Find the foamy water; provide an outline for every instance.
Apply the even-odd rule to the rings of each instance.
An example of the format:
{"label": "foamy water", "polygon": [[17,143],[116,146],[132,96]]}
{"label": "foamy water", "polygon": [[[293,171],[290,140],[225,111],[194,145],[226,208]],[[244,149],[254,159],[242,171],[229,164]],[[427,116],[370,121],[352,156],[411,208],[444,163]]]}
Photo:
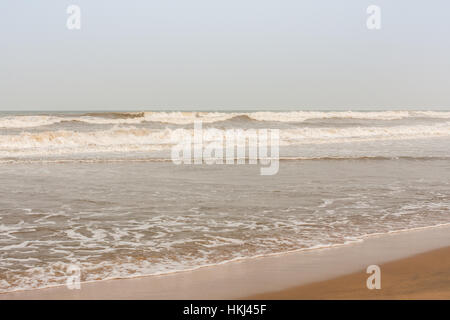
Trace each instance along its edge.
{"label": "foamy water", "polygon": [[422,111],[345,112],[297,112],[257,112],[250,113],[188,112],[152,112],[118,113],[20,115],[7,115],[0,117],[0,158],[17,159],[29,157],[39,158],[52,156],[79,157],[93,154],[102,158],[110,158],[112,153],[115,157],[131,153],[147,153],[168,150],[184,136],[193,134],[192,124],[200,119],[205,127],[205,141],[214,141],[214,129],[275,127],[280,129],[280,146],[308,144],[339,143],[366,141],[391,141],[424,138],[450,137],[450,112]]}
{"label": "foamy water", "polygon": [[[179,271],[263,255],[363,241],[366,235],[433,226],[450,223],[450,112],[418,111],[345,112],[248,112],[244,113],[198,112],[157,112],[66,114],[0,114],[0,193],[0,292],[65,284],[68,264],[78,264],[81,268],[83,282]],[[269,178],[260,176],[258,167],[250,165],[226,165],[177,166],[170,162],[170,150],[175,138],[192,134],[192,124],[199,119],[203,122],[205,132],[221,129],[276,128],[280,130],[281,160],[279,173]]]}

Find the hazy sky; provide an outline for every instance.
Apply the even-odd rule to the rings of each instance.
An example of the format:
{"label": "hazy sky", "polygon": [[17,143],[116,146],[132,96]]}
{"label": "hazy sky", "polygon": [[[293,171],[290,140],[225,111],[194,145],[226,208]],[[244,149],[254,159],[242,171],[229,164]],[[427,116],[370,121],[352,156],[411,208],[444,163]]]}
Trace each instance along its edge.
{"label": "hazy sky", "polygon": [[[339,105],[346,109],[415,107],[421,109],[450,105],[450,0],[343,0],[188,0],[71,0],[1,0],[0,8],[0,110],[94,110],[195,109],[222,110],[253,109],[336,109]],[[67,8],[71,3],[81,7],[81,30],[69,31],[66,26]],[[371,3],[381,7],[381,30],[368,30],[366,26],[367,8]]]}

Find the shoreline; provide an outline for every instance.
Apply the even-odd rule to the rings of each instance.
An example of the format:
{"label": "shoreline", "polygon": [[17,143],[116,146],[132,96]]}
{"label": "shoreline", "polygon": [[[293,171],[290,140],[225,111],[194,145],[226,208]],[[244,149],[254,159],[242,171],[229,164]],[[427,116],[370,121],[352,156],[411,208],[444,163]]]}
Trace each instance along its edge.
{"label": "shoreline", "polygon": [[449,224],[439,226],[425,227],[414,230],[408,229],[385,234],[375,234],[364,237],[364,241],[325,248],[301,250],[227,262],[222,264],[200,267],[192,270],[182,271],[167,274],[87,282],[81,284],[81,290],[70,290],[63,286],[54,286],[40,289],[13,291],[0,294],[0,300],[9,299],[233,299],[241,297],[248,297],[285,290],[293,287],[293,282],[298,286],[351,274],[361,270],[363,265],[378,264],[401,259],[436,249],[450,246]]}
{"label": "shoreline", "polygon": [[[311,251],[337,248],[351,245],[363,242],[367,239],[392,235],[402,233],[414,232],[419,231],[445,227],[450,227],[450,223],[444,223],[431,226],[416,227],[408,229],[403,229],[395,230],[384,233],[374,233],[361,236],[347,242],[338,244],[320,245],[307,248],[294,249],[289,251],[277,252],[246,257],[240,257],[211,264],[207,264],[185,269],[150,274],[125,277],[108,278],[100,280],[93,280],[80,282],[80,285],[100,283],[106,281],[126,280],[165,276],[187,272],[191,272],[207,268],[212,268],[231,263],[237,263],[250,261],[253,259],[267,258]],[[6,294],[19,293],[39,290],[63,288],[66,285],[57,284],[53,285],[50,285],[38,288],[26,289],[18,289],[4,292],[0,292],[0,300],[2,300],[1,294],[2,295]]]}

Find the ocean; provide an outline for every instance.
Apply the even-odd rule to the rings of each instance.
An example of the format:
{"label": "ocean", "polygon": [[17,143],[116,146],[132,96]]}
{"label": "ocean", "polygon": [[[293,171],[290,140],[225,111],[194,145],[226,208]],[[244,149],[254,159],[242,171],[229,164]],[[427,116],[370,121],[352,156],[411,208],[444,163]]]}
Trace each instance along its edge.
{"label": "ocean", "polygon": [[[40,288],[66,284],[68,265],[80,266],[82,282],[176,272],[238,260],[288,252],[350,244],[374,235],[450,224],[450,111],[290,111],[286,112],[100,112],[94,113],[68,112],[0,113],[0,292]],[[217,164],[177,165],[170,161],[174,138],[193,134],[193,123],[201,119],[205,133],[218,129],[279,129],[279,170],[274,176],[260,176],[258,165]]]}

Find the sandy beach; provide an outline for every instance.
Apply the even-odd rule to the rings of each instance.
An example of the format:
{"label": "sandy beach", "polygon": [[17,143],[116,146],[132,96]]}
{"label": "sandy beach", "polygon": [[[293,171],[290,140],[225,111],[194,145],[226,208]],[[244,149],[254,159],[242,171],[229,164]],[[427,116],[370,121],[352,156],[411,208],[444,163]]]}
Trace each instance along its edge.
{"label": "sandy beach", "polygon": [[450,246],[381,265],[382,275],[382,286],[380,290],[368,290],[365,284],[368,276],[364,269],[359,272],[329,280],[291,288],[280,291],[246,297],[246,299],[281,299],[285,300],[302,299],[412,299],[450,299]]}
{"label": "sandy beach", "polygon": [[[0,305],[11,305],[11,312],[35,312],[48,303],[68,304],[65,309],[82,317],[92,314],[81,304],[110,299],[96,308],[103,318],[106,310],[117,316],[165,314],[165,318],[228,318],[281,319],[312,313],[331,312],[331,317],[387,313],[380,304],[399,305],[398,313],[439,312],[415,300],[450,302],[450,58],[450,46],[448,42],[450,1],[319,1],[143,1],[17,1],[1,1],[2,38],[0,89]],[[365,304],[360,314],[348,305]],[[22,303],[40,306],[17,309]]]}

